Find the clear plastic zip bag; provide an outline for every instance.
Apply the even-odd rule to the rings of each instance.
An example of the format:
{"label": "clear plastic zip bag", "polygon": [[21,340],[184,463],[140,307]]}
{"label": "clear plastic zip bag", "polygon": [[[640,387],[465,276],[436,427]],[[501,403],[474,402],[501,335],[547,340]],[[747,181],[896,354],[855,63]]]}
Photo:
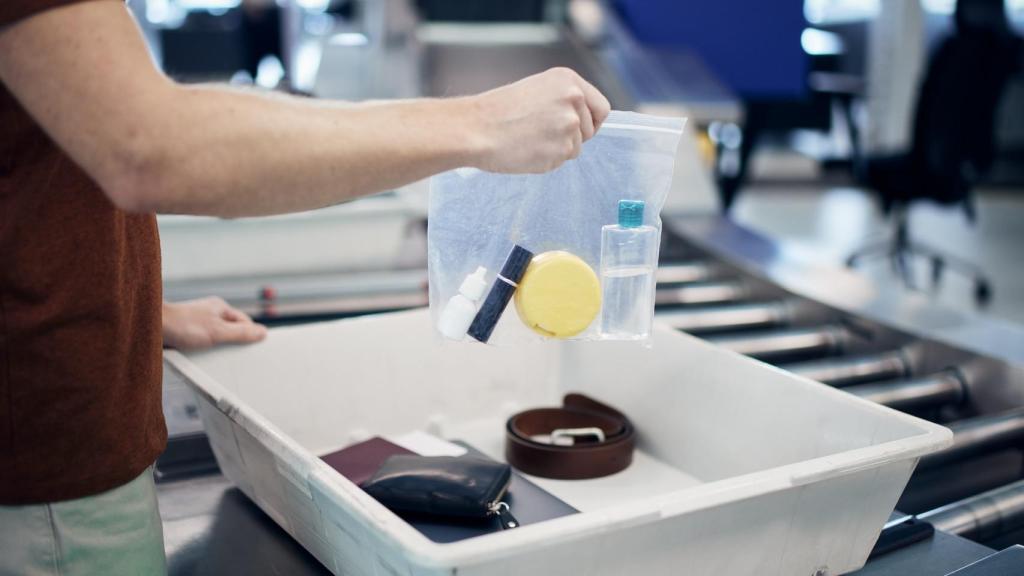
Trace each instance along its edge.
{"label": "clear plastic zip bag", "polygon": [[534,339],[633,340],[649,343],[661,227],[660,213],[671,185],[674,161],[685,119],[612,111],[594,137],[583,145],[580,156],[543,175],[508,175],[461,168],[432,178],[428,222],[428,259],[431,315],[438,332],[447,339],[500,344]]}

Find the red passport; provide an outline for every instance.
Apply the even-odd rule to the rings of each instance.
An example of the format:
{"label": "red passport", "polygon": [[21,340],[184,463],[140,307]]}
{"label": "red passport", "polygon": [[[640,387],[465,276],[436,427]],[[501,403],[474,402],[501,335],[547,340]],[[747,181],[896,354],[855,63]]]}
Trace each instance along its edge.
{"label": "red passport", "polygon": [[380,468],[388,457],[401,454],[410,455],[415,453],[380,437],[375,437],[366,441],[349,446],[341,450],[322,456],[321,459],[355,484],[360,485],[371,478],[376,471]]}

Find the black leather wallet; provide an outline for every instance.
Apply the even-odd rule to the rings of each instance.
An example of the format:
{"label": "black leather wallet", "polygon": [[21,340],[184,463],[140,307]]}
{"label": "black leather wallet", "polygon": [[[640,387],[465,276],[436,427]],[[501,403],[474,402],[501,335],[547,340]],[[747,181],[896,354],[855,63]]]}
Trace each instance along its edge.
{"label": "black leather wallet", "polygon": [[502,501],[508,489],[512,477],[510,465],[474,457],[428,457],[412,455],[395,455],[388,458],[377,472],[360,486],[369,494],[393,511],[448,517],[483,519],[496,516],[504,528],[516,528],[519,524],[511,514],[508,504]]}

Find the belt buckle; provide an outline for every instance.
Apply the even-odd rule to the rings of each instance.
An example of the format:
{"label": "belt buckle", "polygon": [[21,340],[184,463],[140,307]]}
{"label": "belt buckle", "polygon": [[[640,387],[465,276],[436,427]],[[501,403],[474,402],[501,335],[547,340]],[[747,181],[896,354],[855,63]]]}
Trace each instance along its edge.
{"label": "belt buckle", "polygon": [[580,428],[562,428],[553,430],[550,434],[550,443],[557,446],[574,446],[579,439],[588,438],[595,438],[597,443],[601,443],[605,442],[606,438],[604,431],[598,427],[584,427]]}

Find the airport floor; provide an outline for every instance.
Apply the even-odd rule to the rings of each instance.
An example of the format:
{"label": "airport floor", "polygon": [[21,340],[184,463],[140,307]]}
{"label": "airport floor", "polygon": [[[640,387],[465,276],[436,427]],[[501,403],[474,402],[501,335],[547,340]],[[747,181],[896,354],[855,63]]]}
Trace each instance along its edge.
{"label": "airport floor", "polygon": [[[910,214],[911,238],[979,265],[992,281],[993,296],[989,306],[979,310],[974,304],[971,282],[958,274],[947,273],[938,289],[930,289],[927,268],[922,261],[915,269],[918,284],[924,286],[927,294],[944,305],[961,310],[972,310],[1024,326],[1024,190],[1002,188],[977,190],[977,221],[973,226],[968,223],[962,211],[933,205],[915,205]],[[870,194],[858,188],[792,183],[771,182],[754,184],[745,189],[734,207],[733,216],[736,221],[795,247],[802,256],[840,265],[849,254],[865,244],[887,239],[891,228]],[[885,260],[875,260],[858,267],[877,282],[894,290],[906,290]]]}

